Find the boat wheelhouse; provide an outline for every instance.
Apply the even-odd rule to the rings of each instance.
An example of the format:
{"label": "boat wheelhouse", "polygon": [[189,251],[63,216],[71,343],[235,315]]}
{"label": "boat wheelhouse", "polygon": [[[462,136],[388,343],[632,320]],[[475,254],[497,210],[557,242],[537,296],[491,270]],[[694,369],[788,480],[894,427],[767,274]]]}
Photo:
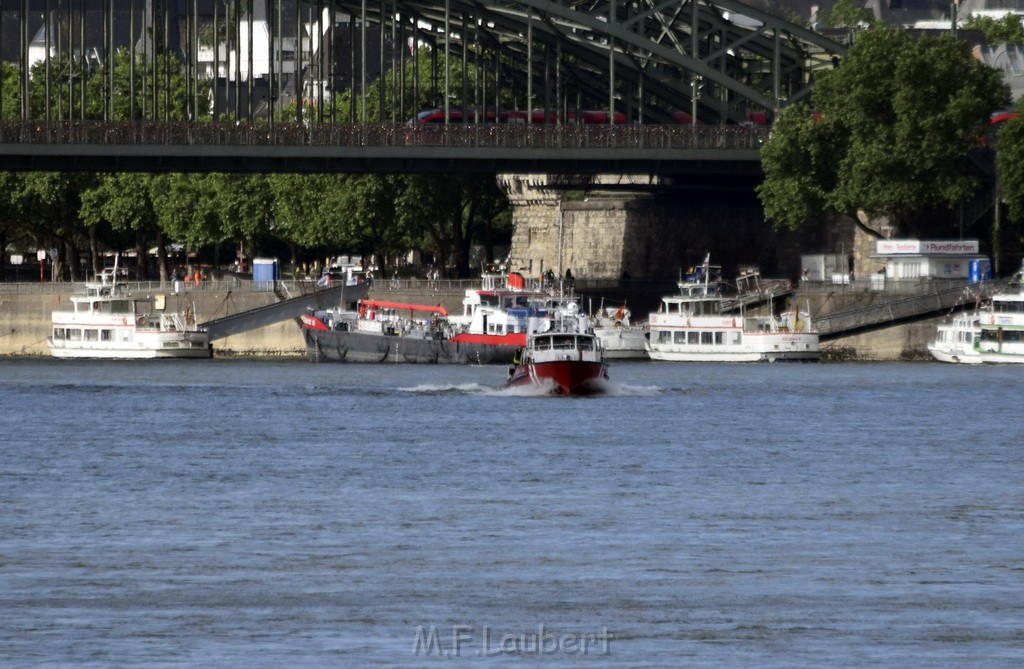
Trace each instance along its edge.
{"label": "boat wheelhouse", "polygon": [[976,348],[976,342],[981,331],[979,323],[980,314],[976,311],[958,313],[938,325],[935,338],[927,346],[928,350],[935,359],[942,362],[969,364],[977,364],[983,362]]}

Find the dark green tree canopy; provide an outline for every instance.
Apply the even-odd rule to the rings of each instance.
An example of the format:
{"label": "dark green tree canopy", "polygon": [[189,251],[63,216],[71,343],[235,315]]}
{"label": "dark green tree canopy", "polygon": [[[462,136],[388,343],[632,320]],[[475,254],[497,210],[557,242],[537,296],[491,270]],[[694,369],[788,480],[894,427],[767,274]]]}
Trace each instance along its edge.
{"label": "dark green tree canopy", "polygon": [[1024,44],[1024,26],[1021,22],[1020,15],[1009,13],[999,19],[987,16],[973,15],[967,18],[963,24],[964,28],[981,30],[984,34],[988,44]]}
{"label": "dark green tree canopy", "polygon": [[834,28],[852,28],[863,25],[870,25],[875,21],[872,13],[864,7],[863,3],[856,0],[837,0],[830,10],[820,13],[819,22],[823,25]]}
{"label": "dark green tree canopy", "polygon": [[859,33],[846,59],[836,69],[820,74],[812,96],[812,108],[798,104],[784,110],[761,154],[766,179],[757,189],[767,216],[775,224],[794,228],[832,212],[855,215],[900,217],[927,207],[952,206],[967,200],[977,187],[977,180],[968,165],[968,152],[975,149],[992,111],[1009,104],[1009,91],[997,72],[973,58],[966,45],[948,36],[913,38],[900,28],[878,25]]}

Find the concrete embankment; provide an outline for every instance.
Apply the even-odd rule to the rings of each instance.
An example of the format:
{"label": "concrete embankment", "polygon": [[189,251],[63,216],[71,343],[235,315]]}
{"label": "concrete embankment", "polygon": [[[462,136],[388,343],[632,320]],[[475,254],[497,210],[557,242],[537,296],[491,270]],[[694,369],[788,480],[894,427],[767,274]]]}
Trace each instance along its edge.
{"label": "concrete embankment", "polygon": [[[823,334],[821,348],[823,361],[933,361],[926,347],[934,338],[938,324],[949,315],[955,306],[973,306],[971,295],[976,291],[961,280],[923,280],[890,283],[881,288],[869,281],[859,281],[852,284],[833,284],[826,282],[807,282],[801,285],[795,299],[801,310],[809,310],[813,317],[819,319],[847,316],[844,320],[854,326],[863,312],[864,327],[855,327],[835,335]],[[908,303],[915,304],[919,301],[920,309],[912,316],[907,316]],[[947,295],[941,301],[938,296],[940,292]],[[940,303],[947,306],[938,310]],[[925,310],[930,313],[916,315]]]}

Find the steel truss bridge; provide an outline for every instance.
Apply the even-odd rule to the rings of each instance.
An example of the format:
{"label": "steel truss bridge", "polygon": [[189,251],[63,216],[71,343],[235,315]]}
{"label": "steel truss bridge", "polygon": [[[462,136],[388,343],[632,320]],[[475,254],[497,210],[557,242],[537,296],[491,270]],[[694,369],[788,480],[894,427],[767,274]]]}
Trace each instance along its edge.
{"label": "steel truss bridge", "polygon": [[[315,2],[236,0],[213,3],[213,14],[203,13],[198,0],[130,0],[124,4],[88,0],[0,1],[0,36],[8,37],[17,26],[17,61],[0,85],[17,93],[0,113],[0,169],[376,171],[509,171],[663,173],[730,171],[738,164],[755,163],[766,129],[745,127],[752,112],[768,117],[809,95],[816,70],[833,67],[845,54],[845,47],[807,29],[734,0],[477,0],[319,0]],[[456,121],[486,109],[542,110],[545,123],[535,123],[529,113],[522,125]],[[145,69],[165,52],[179,55],[186,91],[179,99],[171,92],[168,66]],[[567,122],[585,110],[616,110],[627,122],[600,127]],[[129,88],[116,89],[115,53],[129,50],[133,67]],[[425,107],[439,110],[442,122],[429,128],[402,123]],[[211,71],[200,57],[209,33],[221,40]],[[103,80],[103,86],[86,87],[86,70]],[[30,68],[41,45],[47,66]],[[119,34],[135,36],[118,44]]]}

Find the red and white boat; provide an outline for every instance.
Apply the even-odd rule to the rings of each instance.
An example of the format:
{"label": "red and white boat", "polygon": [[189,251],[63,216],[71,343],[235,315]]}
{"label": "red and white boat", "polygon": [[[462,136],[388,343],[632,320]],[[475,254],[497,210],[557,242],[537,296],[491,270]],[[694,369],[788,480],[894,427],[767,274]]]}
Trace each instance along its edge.
{"label": "red and white boat", "polygon": [[463,302],[463,314],[449,316],[450,321],[461,326],[461,331],[451,337],[451,341],[457,344],[500,347],[512,354],[526,346],[528,333],[538,322],[547,319],[555,301],[551,293],[542,289],[538,281],[525,278],[518,272],[503,273],[484,273],[481,288],[467,290]]}
{"label": "red and white boat", "polygon": [[548,387],[552,393],[560,395],[583,395],[601,393],[609,377],[600,339],[596,336],[587,317],[579,312],[579,306],[574,302],[568,302],[558,308],[544,326],[528,334],[526,345],[517,361],[511,366],[507,386],[511,387],[522,386]]}
{"label": "red and white boat", "polygon": [[489,273],[484,275],[482,287],[467,290],[463,302],[464,308],[462,315],[450,315],[441,305],[424,305],[365,299],[359,301],[357,308],[340,308],[316,310],[304,316],[301,324],[309,358],[314,361],[389,362],[417,362],[471,364],[507,364],[513,361],[517,352],[526,346],[528,332],[546,326],[556,300],[520,274],[513,272],[508,274]]}

